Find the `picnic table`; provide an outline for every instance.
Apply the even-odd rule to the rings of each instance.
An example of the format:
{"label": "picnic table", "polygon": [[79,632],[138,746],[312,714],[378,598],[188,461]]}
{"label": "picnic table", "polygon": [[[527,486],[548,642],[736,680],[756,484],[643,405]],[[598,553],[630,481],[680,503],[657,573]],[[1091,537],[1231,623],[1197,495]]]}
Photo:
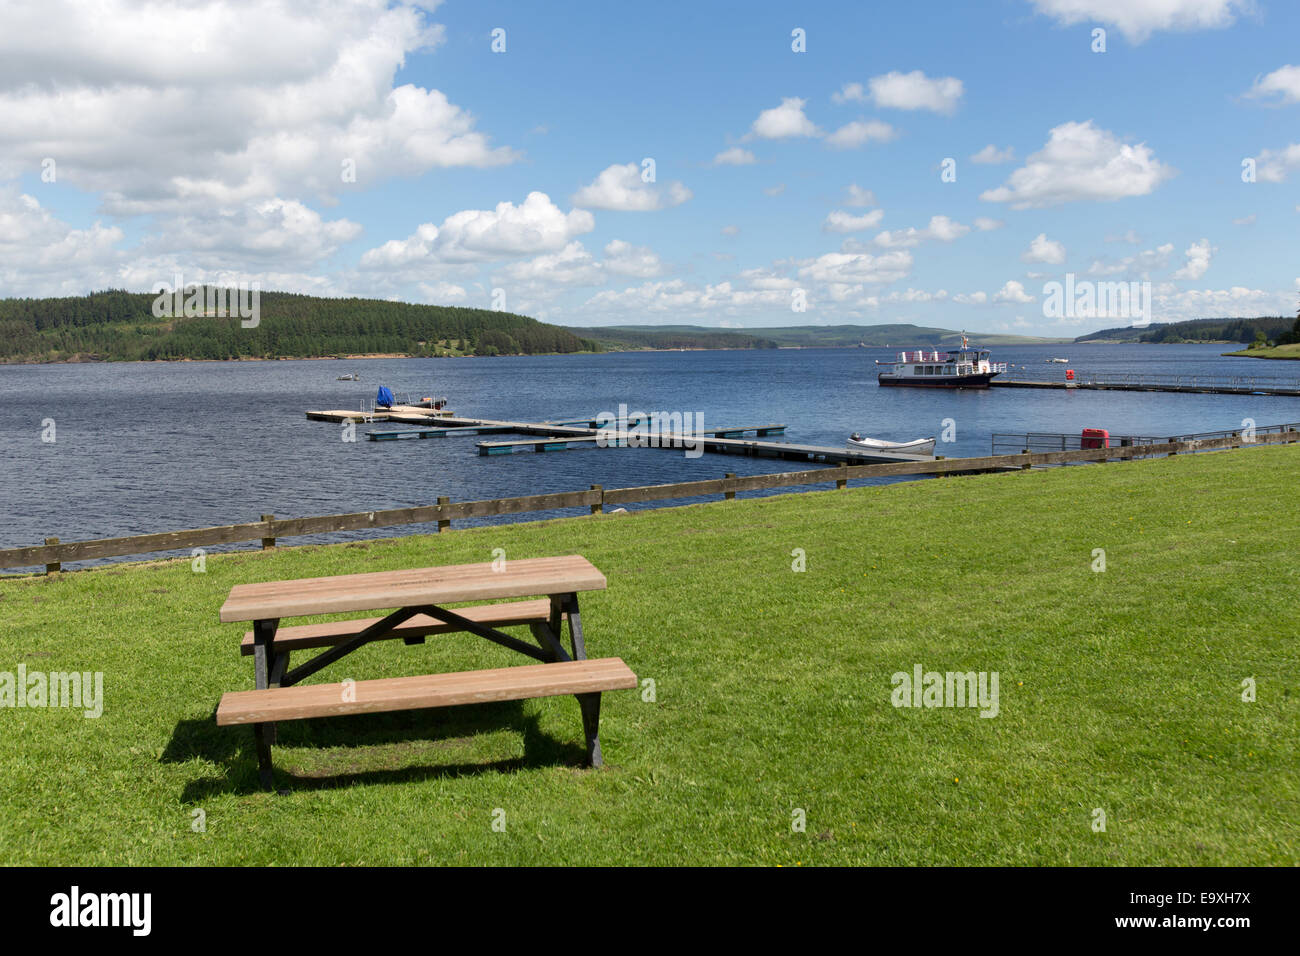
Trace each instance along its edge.
{"label": "picnic table", "polygon": [[[271,749],[277,721],[427,708],[574,694],[579,702],[586,739],[586,763],[596,768],[602,764],[598,727],[602,691],[637,687],[636,676],[620,658],[587,659],[577,594],[606,588],[605,576],[580,555],[564,556],[243,584],[233,587],[220,611],[220,622],[253,622],[241,643],[241,653],[253,657],[255,689],[224,693],[216,712],[217,725],[253,725],[261,783],[272,787]],[[372,641],[401,638],[406,645],[422,644],[431,635],[466,631],[542,662],[537,664],[482,670],[324,684],[302,685],[301,681]],[[283,618],[394,609],[384,616],[282,627]],[[536,645],[503,632],[500,628],[527,625]],[[296,651],[325,648],[291,669],[289,656]],[[566,650],[560,638],[567,621],[571,650]],[[500,602],[449,609],[447,603]]]}

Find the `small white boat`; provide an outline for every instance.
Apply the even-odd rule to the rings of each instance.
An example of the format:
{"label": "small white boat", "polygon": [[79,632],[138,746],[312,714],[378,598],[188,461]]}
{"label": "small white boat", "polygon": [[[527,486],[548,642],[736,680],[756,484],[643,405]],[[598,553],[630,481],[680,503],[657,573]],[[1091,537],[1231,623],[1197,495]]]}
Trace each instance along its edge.
{"label": "small white boat", "polygon": [[863,437],[858,433],[854,433],[847,441],[846,450],[866,453],[877,452],[922,455],[933,455],[936,439],[932,437],[919,439],[907,442],[892,442]]}
{"label": "small white boat", "polygon": [[1054,357],[1046,360],[1048,363],[1067,364],[1069,360],[1066,358]]}
{"label": "small white boat", "polygon": [[336,380],[341,381],[360,381],[359,374],[357,373],[349,373],[341,376],[338,376]]}

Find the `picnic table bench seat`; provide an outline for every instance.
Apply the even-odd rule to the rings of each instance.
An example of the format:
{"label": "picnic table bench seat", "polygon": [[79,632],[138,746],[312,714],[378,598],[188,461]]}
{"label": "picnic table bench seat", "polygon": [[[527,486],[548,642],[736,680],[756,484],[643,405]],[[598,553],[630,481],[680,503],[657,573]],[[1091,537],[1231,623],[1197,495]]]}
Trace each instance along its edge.
{"label": "picnic table bench seat", "polygon": [[217,711],[217,722],[220,726],[285,721],[316,717],[421,709],[567,695],[577,695],[637,687],[636,676],[620,658],[602,658],[439,674],[312,685],[230,692],[223,695]]}
{"label": "picnic table bench seat", "polygon": [[[265,787],[272,788],[271,746],[278,721],[450,706],[573,694],[579,702],[587,746],[587,764],[598,768],[602,762],[598,733],[601,693],[637,687],[636,676],[620,658],[587,659],[577,593],[606,588],[606,578],[581,555],[551,557],[235,585],[219,612],[221,622],[252,622],[254,630],[244,633],[240,652],[254,658],[255,689],[225,693],[217,707],[217,725],[251,725],[255,735],[260,779]],[[463,672],[308,685],[301,681],[370,642],[402,638],[406,644],[423,643],[427,635],[465,631],[535,659],[539,664]],[[385,611],[385,616],[281,627],[282,618],[348,613],[357,611]],[[499,629],[527,624],[536,643],[530,644]],[[291,651],[318,648],[316,656],[290,669]],[[451,608],[445,605],[488,601],[493,603]],[[560,640],[567,624],[570,650]]]}

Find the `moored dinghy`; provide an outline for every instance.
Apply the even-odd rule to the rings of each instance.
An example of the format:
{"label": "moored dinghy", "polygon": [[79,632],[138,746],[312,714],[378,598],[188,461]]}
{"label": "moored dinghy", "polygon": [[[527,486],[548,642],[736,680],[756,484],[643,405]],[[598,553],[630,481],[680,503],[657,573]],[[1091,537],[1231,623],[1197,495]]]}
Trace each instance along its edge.
{"label": "moored dinghy", "polygon": [[868,453],[880,452],[921,455],[933,455],[936,439],[933,437],[917,439],[907,442],[892,442],[864,437],[855,432],[847,441],[846,450]]}

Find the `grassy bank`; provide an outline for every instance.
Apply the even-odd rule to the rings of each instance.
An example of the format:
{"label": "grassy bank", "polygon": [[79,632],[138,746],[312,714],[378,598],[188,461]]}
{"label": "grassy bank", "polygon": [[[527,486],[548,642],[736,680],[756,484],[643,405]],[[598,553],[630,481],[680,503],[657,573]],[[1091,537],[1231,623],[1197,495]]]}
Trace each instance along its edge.
{"label": "grassy bank", "polygon": [[[1299,516],[1294,504],[1300,445],[1018,474],[935,480],[341,545],[208,557],[205,574],[177,561],[0,582],[0,670],[103,671],[106,703],[98,720],[68,710],[0,709],[0,863],[312,864],[411,863],[1105,864],[1295,864],[1300,857]],[[601,726],[607,769],[581,771],[579,710],[572,698],[281,725],[277,762],[283,796],[258,791],[250,730],[215,727],[213,711],[223,691],[252,687],[252,664],[236,651],[242,627],[217,624],[217,609],[234,583],[491,559],[494,547],[514,558],[579,551],[607,573],[610,589],[583,599],[591,655],[621,657],[656,686],[654,703],[635,690],[606,694]],[[366,647],[315,679],[357,679],[520,663],[523,658],[465,634],[409,648],[392,641]],[[895,709],[890,676],[920,663],[927,670],[1000,672],[1000,714],[985,720],[973,709]],[[1242,702],[1242,679],[1255,678],[1258,701]],[[794,811],[806,811],[806,833],[791,830]],[[796,548],[806,553],[806,572],[791,570]],[[1105,811],[1106,831],[1094,832],[1094,809]],[[496,810],[504,810],[505,832],[492,830]],[[1100,547],[1107,570],[1092,571]]]}
{"label": "grassy bank", "polygon": [[1225,356],[1269,359],[1300,360],[1300,342],[1285,345],[1256,349],[1245,349],[1238,351],[1223,353]]}

